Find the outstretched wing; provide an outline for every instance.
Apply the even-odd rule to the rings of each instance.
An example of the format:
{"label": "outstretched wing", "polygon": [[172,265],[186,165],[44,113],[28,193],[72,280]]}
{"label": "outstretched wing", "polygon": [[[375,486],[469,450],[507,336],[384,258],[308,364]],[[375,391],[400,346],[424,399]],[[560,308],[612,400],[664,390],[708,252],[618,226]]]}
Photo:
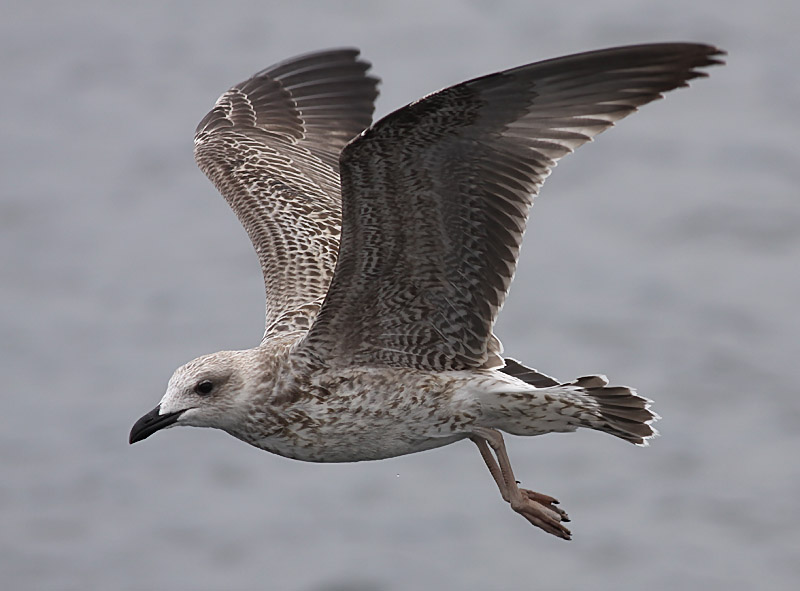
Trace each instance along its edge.
{"label": "outstretched wing", "polygon": [[243,224],[257,252],[263,272],[267,303],[265,336],[276,332],[309,328],[329,287],[339,247],[341,208],[338,160],[342,147],[371,123],[378,80],[366,74],[370,64],[359,59],[356,49],[340,49],[309,54],[286,61],[262,71],[223,94],[197,128],[195,138],[195,157],[199,166],[217,187]]}
{"label": "outstretched wing", "polygon": [[316,321],[301,346],[304,353],[331,364],[359,364],[441,370],[503,366],[499,344],[491,330],[508,291],[533,198],[556,161],[646,103],[702,74],[697,68],[719,63],[720,50],[706,45],[673,43],[623,47],[574,55],[515,68],[446,88],[387,116],[347,146],[341,156],[343,199],[343,233],[340,253],[331,287]]}

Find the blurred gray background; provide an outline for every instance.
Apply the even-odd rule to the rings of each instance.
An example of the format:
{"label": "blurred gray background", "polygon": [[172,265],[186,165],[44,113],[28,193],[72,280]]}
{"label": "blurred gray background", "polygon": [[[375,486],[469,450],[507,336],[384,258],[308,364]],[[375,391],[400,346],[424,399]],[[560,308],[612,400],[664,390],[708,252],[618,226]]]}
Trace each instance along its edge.
{"label": "blurred gray background", "polygon": [[[0,33],[0,373],[3,378],[0,419],[0,575],[4,589],[270,589],[296,591],[450,589],[794,589],[800,577],[800,388],[797,377],[800,324],[800,168],[796,149],[800,100],[800,3],[789,0],[650,0],[338,2],[22,1],[4,2]],[[497,329],[509,354],[562,379],[600,371],[656,400],[662,437],[643,450],[596,432],[509,440],[511,458],[523,484],[558,497],[573,519],[574,542],[565,543],[530,527],[503,503],[475,448],[467,442],[413,456],[353,465],[308,465],[260,452],[216,430],[170,430],[131,448],[126,440],[132,422],[157,403],[174,368],[201,353],[256,345],[263,331],[263,293],[258,266],[247,236],[191,157],[193,128],[226,88],[273,62],[313,49],[357,45],[383,80],[378,117],[446,84],[531,61],[615,44],[690,39],[717,44],[730,52],[727,66],[649,106],[561,163],[537,200],[515,283]]]}

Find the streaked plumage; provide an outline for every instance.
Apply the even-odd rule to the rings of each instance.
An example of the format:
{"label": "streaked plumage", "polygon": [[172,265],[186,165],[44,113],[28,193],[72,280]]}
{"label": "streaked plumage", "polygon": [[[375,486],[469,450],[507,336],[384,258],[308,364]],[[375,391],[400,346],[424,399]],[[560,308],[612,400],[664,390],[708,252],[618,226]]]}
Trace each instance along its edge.
{"label": "streaked plumage", "polygon": [[545,61],[478,78],[434,93],[370,125],[377,83],[355,49],[333,50],[297,57],[263,71],[225,93],[197,128],[194,147],[198,164],[219,189],[246,228],[261,261],[267,297],[266,328],[261,345],[248,351],[222,352],[196,359],[176,371],[159,406],[133,426],[131,443],[173,424],[218,427],[262,449],[305,461],[336,462],[378,459],[434,448],[467,438],[475,442],[505,500],[533,524],[568,540],[567,517],[552,497],[518,488],[499,431],[531,436],[589,426],[641,445],[655,434],[649,402],[627,387],[609,387],[605,376],[588,376],[564,383],[502,356],[502,349],[492,330],[512,280],[532,200],[556,161],[638,108],[703,73],[698,69],[720,63],[721,51],[707,45],[673,43],[616,48]]}
{"label": "streaked plumage", "polygon": [[377,94],[377,79],[366,75],[368,64],[357,59],[357,50],[339,50],[300,57],[266,69],[222,95],[212,110],[198,125],[195,137],[195,154],[198,165],[216,185],[241,221],[256,249],[260,260],[267,294],[266,338],[273,333],[295,329],[308,330],[326,294],[335,265],[341,228],[341,204],[338,169],[338,158],[344,145],[370,124]]}

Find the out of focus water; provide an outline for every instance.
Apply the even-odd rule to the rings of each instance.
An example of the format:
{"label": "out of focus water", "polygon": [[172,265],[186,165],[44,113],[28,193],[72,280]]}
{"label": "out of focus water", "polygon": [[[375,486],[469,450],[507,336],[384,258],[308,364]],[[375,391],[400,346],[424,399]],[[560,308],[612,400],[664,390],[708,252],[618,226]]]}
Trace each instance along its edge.
{"label": "out of focus water", "polygon": [[[297,591],[440,589],[793,589],[800,578],[800,428],[800,389],[795,372],[800,351],[800,169],[796,147],[800,96],[798,2],[577,0],[571,2],[485,1],[401,2],[12,2],[5,3],[0,28],[0,348],[2,407],[0,414],[0,577],[3,589],[271,589]],[[255,345],[262,334],[263,304],[258,266],[244,232],[192,160],[193,128],[224,89],[266,65],[294,54],[330,46],[358,45],[384,80],[379,115],[449,83],[530,61],[620,43],[699,39],[728,49],[729,65],[636,115],[562,163],[537,201],[516,282],[498,328],[508,353],[563,379],[601,371],[655,399],[663,436],[645,451],[592,432],[509,441],[511,457],[524,484],[559,497],[573,519],[574,542],[565,543],[529,527],[502,502],[476,451],[468,442],[406,458],[354,465],[322,466],[293,462],[252,449],[219,432],[185,429],[161,434],[130,449],[125,438],[133,421],[157,403],[173,368],[200,353]]]}

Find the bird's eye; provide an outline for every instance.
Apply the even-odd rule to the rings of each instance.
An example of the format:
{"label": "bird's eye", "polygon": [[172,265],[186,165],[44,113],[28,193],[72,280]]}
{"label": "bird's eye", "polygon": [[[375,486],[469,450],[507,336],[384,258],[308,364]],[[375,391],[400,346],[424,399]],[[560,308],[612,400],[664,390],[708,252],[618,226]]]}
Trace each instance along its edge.
{"label": "bird's eye", "polygon": [[194,390],[197,394],[202,395],[207,395],[211,393],[214,387],[212,382],[208,380],[205,380],[200,382],[195,386]]}

